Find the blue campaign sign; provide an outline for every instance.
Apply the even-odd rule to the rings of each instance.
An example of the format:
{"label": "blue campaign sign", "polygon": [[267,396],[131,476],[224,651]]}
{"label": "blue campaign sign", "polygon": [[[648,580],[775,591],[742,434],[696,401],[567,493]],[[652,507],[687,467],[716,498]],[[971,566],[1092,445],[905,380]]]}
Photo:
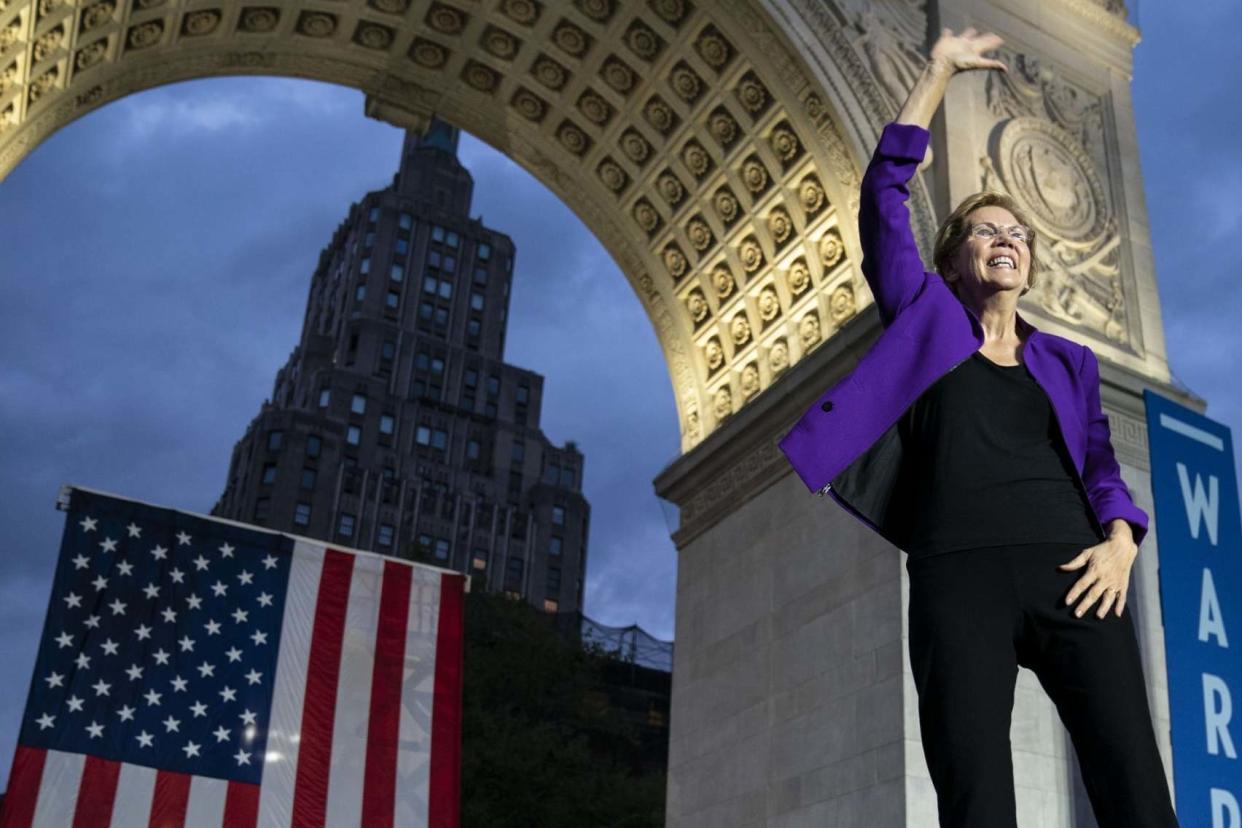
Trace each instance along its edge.
{"label": "blue campaign sign", "polygon": [[1182,828],[1242,828],[1242,654],[1242,525],[1230,429],[1151,391],[1144,390],[1160,561],[1160,583],[1169,685],[1174,785],[1178,816]]}

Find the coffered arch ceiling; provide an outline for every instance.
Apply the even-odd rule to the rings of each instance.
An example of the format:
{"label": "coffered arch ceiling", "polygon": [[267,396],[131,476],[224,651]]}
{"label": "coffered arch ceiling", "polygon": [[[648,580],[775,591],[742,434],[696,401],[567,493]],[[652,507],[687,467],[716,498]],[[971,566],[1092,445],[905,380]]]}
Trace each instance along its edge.
{"label": "coffered arch ceiling", "polygon": [[[570,205],[613,255],[648,311],[664,351],[676,396],[684,452],[689,450],[787,372],[871,300],[859,271],[855,222],[859,146],[870,137],[845,139],[838,127],[843,104],[829,95],[875,95],[878,86],[830,93],[813,80],[763,5],[747,0],[543,0],[32,0],[0,0],[0,176],[55,130],[108,101],[161,84],[200,77],[247,74],[296,76],[351,86],[367,94],[367,113],[402,126],[419,126],[434,114],[484,139],[522,164]],[[820,23],[831,28],[833,18],[820,12]]]}

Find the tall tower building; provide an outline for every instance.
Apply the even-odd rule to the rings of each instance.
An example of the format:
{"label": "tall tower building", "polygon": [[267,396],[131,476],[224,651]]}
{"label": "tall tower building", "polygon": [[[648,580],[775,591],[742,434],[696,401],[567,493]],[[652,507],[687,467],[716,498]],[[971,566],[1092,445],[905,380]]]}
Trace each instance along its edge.
{"label": "tall tower building", "polygon": [[584,458],[573,442],[554,447],[539,429],[543,376],[502,361],[515,250],[511,239],[470,217],[473,179],[457,158],[458,130],[435,121],[424,137],[408,132],[393,184],[356,202],[322,253],[311,283],[300,341],[276,376],[274,390],[233,450],[226,487],[212,514],[346,545],[449,567],[473,576],[475,589],[504,590],[548,611],[581,611],[590,508],[581,491]]}

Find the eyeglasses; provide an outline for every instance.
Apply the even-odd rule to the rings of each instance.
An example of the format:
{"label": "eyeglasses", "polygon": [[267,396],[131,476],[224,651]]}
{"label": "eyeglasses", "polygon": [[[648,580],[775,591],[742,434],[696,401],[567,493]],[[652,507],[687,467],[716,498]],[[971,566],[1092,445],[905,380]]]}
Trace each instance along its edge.
{"label": "eyeglasses", "polygon": [[1002,232],[1011,241],[1027,244],[1033,239],[1034,233],[1030,228],[1023,225],[1015,225],[1000,227],[990,223],[982,223],[971,226],[968,236],[986,241],[990,241]]}

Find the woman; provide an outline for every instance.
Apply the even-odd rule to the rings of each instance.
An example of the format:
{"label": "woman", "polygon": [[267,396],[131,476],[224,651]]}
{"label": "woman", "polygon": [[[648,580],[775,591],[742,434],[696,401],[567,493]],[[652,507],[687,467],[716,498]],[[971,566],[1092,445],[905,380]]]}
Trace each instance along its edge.
{"label": "woman", "polygon": [[1095,816],[1102,828],[1177,826],[1151,723],[1137,641],[1126,603],[1130,570],[1147,527],[1147,515],[1134,504],[1120,476],[1100,400],[1098,362],[1089,348],[1034,328],[1017,311],[1018,299],[1036,280],[1036,238],[1017,203],[999,193],[971,196],[950,215],[937,236],[934,273],[924,272],[909,224],[907,183],[925,158],[929,124],[951,78],[962,70],[1006,70],[1004,63],[982,56],[1003,41],[968,28],[958,36],[945,29],[895,123],[886,126],[862,184],[859,216],[864,270],[886,330],[847,378],[824,394],[779,443],[806,485],[838,503],[908,553],[910,657],[918,695],[923,749],[937,794],[941,826],[1016,826],[1014,781],[1009,734],[1018,666],[1035,671],[1071,736]]}

